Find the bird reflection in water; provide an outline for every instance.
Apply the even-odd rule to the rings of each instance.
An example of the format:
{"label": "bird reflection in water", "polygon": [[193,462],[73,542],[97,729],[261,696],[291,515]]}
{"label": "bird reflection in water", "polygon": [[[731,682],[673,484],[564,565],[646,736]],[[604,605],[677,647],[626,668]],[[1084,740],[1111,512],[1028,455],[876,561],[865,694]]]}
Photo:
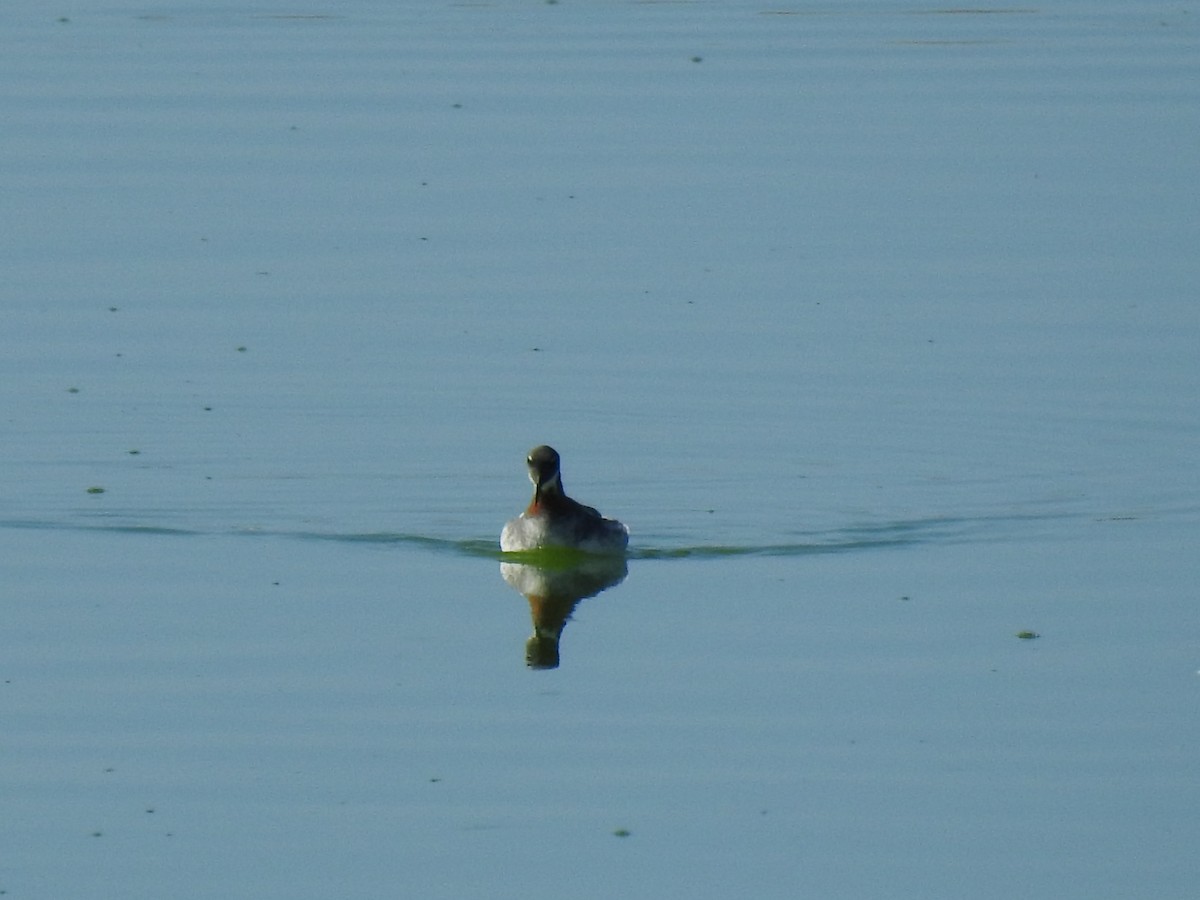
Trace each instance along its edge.
{"label": "bird reflection in water", "polygon": [[562,558],[542,558],[536,562],[502,562],[500,567],[502,578],[514,589],[525,596],[529,602],[534,632],[526,642],[526,664],[533,669],[552,669],[560,666],[559,644],[562,632],[574,609],[582,600],[594,596],[624,580],[627,574],[627,565],[624,556],[589,556],[571,554]]}

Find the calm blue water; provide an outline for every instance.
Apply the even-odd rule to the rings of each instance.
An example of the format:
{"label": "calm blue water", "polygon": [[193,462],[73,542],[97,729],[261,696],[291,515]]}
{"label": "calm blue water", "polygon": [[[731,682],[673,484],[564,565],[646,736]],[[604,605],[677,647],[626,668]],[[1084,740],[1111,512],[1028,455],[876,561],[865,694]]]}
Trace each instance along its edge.
{"label": "calm blue water", "polygon": [[[335,10],[172,4],[60,12],[22,1],[0,10],[0,190],[9,227],[0,241],[0,412],[6,433],[0,516],[3,587],[0,889],[15,897],[358,897],[657,896],[1190,897],[1197,881],[1198,612],[1200,320],[1195,308],[1200,102],[1193,14],[1125,2],[955,10],[903,3],[755,8],[731,3],[344,4]],[[492,551],[502,523],[529,501],[522,457],[542,441],[562,451],[567,489],[632,528],[628,571],[581,579],[576,600],[531,601]],[[529,671],[527,640],[557,635],[557,669]]]}

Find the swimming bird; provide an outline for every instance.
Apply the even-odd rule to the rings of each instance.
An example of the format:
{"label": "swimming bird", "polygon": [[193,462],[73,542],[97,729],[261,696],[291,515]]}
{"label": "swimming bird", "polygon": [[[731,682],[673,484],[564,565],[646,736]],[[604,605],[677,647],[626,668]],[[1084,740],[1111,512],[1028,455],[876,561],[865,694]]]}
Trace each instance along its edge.
{"label": "swimming bird", "polygon": [[525,512],[505,525],[500,536],[501,549],[506,552],[554,548],[567,548],[595,554],[623,554],[628,544],[628,528],[619,521],[603,517],[597,510],[579,503],[566,495],[562,485],[559,454],[552,447],[541,445],[530,451],[526,461],[530,478],[535,488],[533,498]]}

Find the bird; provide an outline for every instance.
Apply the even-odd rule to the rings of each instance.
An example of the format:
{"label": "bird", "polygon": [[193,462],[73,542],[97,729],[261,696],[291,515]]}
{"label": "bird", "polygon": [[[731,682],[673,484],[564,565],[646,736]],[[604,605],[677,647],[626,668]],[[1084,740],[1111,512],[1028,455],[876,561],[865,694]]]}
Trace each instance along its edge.
{"label": "bird", "polygon": [[524,513],[504,524],[500,539],[501,550],[505,552],[538,550],[550,548],[570,549],[591,554],[624,554],[628,544],[629,532],[623,523],[603,516],[595,509],[577,502],[566,495],[562,484],[559,453],[550,446],[542,445],[530,450],[526,460],[530,479],[534,485],[533,499]]}

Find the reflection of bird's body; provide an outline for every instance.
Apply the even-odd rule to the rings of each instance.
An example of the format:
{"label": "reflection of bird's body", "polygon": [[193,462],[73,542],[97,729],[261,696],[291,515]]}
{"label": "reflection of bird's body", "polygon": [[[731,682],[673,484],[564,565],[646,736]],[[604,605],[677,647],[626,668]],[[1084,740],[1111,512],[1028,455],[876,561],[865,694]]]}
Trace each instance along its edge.
{"label": "reflection of bird's body", "polygon": [[540,669],[557,667],[559,663],[559,644],[562,633],[575,608],[582,600],[592,597],[621,582],[627,576],[627,562],[623,554],[590,554],[581,556],[570,565],[545,567],[526,563],[502,562],[500,566],[501,575],[510,586],[525,596],[529,604],[535,633],[525,643],[527,666]]}
{"label": "reflection of bird's body", "polygon": [[628,543],[628,529],[620,521],[603,517],[597,510],[579,503],[564,494],[561,480],[559,455],[553,448],[542,445],[530,451],[527,461],[529,476],[535,487],[533,499],[525,512],[505,525],[499,542],[503,551],[524,551],[548,548],[569,548],[589,553],[608,554],[624,553]]}

